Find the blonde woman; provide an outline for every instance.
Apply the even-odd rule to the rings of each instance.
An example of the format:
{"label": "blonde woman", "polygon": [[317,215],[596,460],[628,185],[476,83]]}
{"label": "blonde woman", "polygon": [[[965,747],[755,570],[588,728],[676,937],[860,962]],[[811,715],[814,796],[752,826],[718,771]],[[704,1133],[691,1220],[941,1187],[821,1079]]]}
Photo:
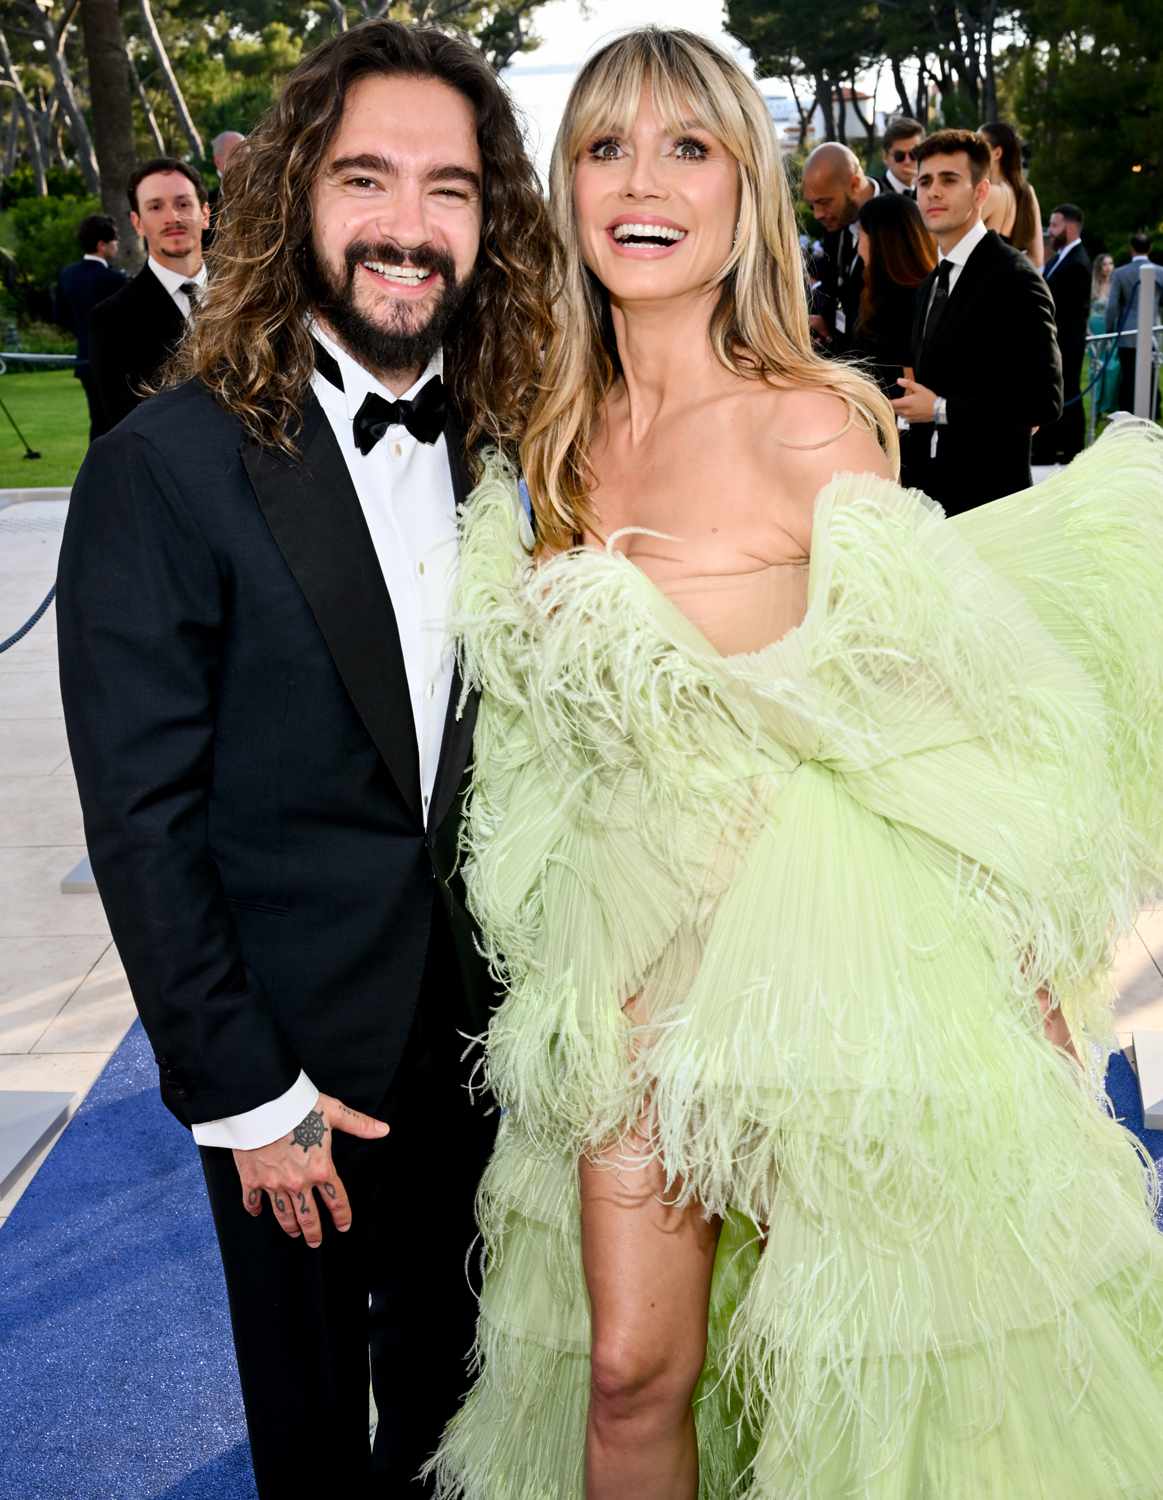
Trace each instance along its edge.
{"label": "blonde woman", "polygon": [[505,1113],[478,1204],[485,1251],[476,1384],[432,1465],[439,1495],[477,1500],[1015,1500],[1087,1500],[1158,1492],[1157,1432],[1163,1416],[1163,1254],[1142,1162],[1067,1051],[1089,1060],[1109,1033],[1104,976],[1109,938],[1160,870],[1163,735],[1153,599],[1163,593],[1163,535],[1145,496],[1163,475],[1159,441],[1132,424],[1038,490],[951,520],[893,482],[895,434],[886,402],[863,377],[812,354],[791,201],[762,99],[732,61],[692,33],[646,29],[617,40],[586,64],[573,88],[553,160],[551,198],[565,253],[556,331],[522,456],[536,529],[525,520],[514,474],[494,461],[466,512],[460,587],[464,671],[481,692],[464,872],[505,999],[487,1034],[485,1070]]}

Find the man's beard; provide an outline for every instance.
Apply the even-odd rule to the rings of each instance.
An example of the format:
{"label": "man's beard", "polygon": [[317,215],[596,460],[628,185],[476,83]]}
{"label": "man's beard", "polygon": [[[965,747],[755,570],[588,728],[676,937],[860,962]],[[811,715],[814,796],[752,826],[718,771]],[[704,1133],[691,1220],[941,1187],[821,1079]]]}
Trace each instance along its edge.
{"label": "man's beard", "polygon": [[[407,371],[425,366],[443,343],[445,335],[468,294],[470,282],[458,283],[452,257],[428,245],[406,250],[392,241],[352,243],[345,251],[343,273],[337,277],[322,261],[311,244],[307,248],[307,283],[315,308],[354,358],[370,369],[382,371]],[[356,306],[354,286],[356,267],[363,261],[412,266],[436,272],[441,278],[442,290],[425,323],[418,327],[409,327],[410,304],[385,305],[388,322],[381,327]]]}

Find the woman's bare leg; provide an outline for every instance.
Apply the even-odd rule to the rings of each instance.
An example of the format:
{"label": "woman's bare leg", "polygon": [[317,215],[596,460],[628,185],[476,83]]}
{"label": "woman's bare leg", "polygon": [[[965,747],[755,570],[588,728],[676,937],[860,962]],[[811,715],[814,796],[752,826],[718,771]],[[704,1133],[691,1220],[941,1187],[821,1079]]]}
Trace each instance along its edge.
{"label": "woman's bare leg", "polygon": [[698,1457],[691,1401],[705,1357],[710,1286],[720,1223],[706,1220],[696,1206],[680,1211],[662,1202],[664,1176],[641,1142],[631,1139],[611,1149],[602,1161],[581,1163],[582,1250],[592,1314],[591,1390],[586,1452],[586,1500],[697,1500]]}

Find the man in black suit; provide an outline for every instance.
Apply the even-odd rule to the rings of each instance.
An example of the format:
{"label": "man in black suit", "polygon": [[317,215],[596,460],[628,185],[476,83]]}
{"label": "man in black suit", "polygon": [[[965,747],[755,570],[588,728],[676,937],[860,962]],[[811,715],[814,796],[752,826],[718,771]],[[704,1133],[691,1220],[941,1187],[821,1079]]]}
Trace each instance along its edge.
{"label": "man in black suit", "polygon": [[[152,398],[91,448],[74,490],[60,564],[58,610],[63,700],[94,874],[158,1064],[164,1100],[198,1140],[223,1259],[255,1471],[262,1500],[318,1495],[401,1500],[429,1492],[413,1479],[464,1391],[477,1305],[466,1279],[475,1189],[491,1143],[492,1119],[467,1089],[466,1039],[484,1031],[493,997],[457,875],[458,834],[476,703],[459,682],[447,623],[457,550],[456,508],[467,498],[474,440],[509,443],[523,427],[551,322],[552,246],[545,205],[507,96],[483,57],[463,40],[385,20],[343,32],[305,58],[231,166],[231,198],[220,229],[222,265],[182,353],[191,379]],[[380,1424],[368,1454],[368,1353]]]}
{"label": "man in black suit", "polygon": [[918,149],[918,206],[939,247],[939,264],[918,289],[913,337],[915,377],[901,378],[905,394],[891,404],[910,426],[902,436],[902,479],[937,500],[950,515],[1031,485],[1030,448],[1032,430],[1056,421],[1062,410],[1062,378],[1052,299],[1044,280],[1027,259],[982,225],[981,210],[989,191],[989,147],[981,136],[965,130],[943,130],[927,138]]}
{"label": "man in black suit", "polygon": [[133,280],[94,311],[90,321],[90,353],[94,384],[102,418],[102,432],[106,432],[134,410],[181,339],[206,277],[202,251],[202,234],[209,221],[206,190],[197,170],[176,158],[155,158],[136,168],[127,186],[133,226],[145,241],[149,255],[145,265]]}
{"label": "man in black suit", "polygon": [[917,173],[916,151],[924,138],[924,127],[916,120],[906,116],[898,116],[888,122],[883,136],[883,154],[885,166],[885,177],[879,180],[882,189],[916,199],[915,185]]}
{"label": "man in black suit", "polygon": [[118,252],[117,228],[112,217],[100,213],[84,218],[78,227],[78,238],[83,258],[62,268],[58,276],[57,295],[57,321],[74,334],[77,341],[77,362],[73,371],[85,391],[90,417],[90,442],[104,430],[98,399],[95,395],[89,358],[89,318],[94,307],[120,290],[127,283],[125,273],[111,265]]}
{"label": "man in black suit", "polygon": [[[1135,411],[1135,396],[1141,268],[1151,264],[1151,238],[1147,233],[1137,232],[1130,236],[1131,260],[1115,270],[1111,279],[1106,314],[1106,332],[1119,332],[1118,355],[1120,368],[1119,409],[1128,412]],[[1153,265],[1154,291],[1152,319],[1153,327],[1163,322],[1163,266]],[[1160,393],[1156,379],[1155,401],[1157,410]]]}
{"label": "man in black suit", "polygon": [[875,179],[866,176],[854,154],[844,145],[828,141],[813,150],[804,164],[803,198],[824,232],[821,237],[823,255],[819,262],[819,282],[812,295],[811,324],[814,335],[833,354],[845,353],[851,345],[859,311],[864,269],[858,253],[859,209],[882,189]]}
{"label": "man in black suit", "polygon": [[1049,229],[1053,253],[1044,266],[1043,275],[1052,294],[1063,377],[1063,412],[1058,422],[1042,428],[1035,437],[1033,446],[1034,462],[1041,464],[1068,463],[1085,445],[1085,420],[1080,391],[1090,313],[1092,273],[1091,260],[1081,241],[1083,213],[1076,205],[1065,203],[1055,208],[1050,216]]}

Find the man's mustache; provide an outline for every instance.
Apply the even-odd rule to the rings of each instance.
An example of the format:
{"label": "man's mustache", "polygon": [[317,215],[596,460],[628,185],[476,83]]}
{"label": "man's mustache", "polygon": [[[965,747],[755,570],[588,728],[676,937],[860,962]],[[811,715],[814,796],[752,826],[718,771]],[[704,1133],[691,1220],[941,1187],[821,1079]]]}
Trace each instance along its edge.
{"label": "man's mustache", "polygon": [[448,287],[456,285],[455,267],[451,255],[430,245],[421,245],[406,249],[397,243],[385,240],[378,242],[352,242],[345,251],[345,261],[349,285],[353,279],[356,266],[362,262],[369,261],[395,265],[407,265],[438,273]]}

